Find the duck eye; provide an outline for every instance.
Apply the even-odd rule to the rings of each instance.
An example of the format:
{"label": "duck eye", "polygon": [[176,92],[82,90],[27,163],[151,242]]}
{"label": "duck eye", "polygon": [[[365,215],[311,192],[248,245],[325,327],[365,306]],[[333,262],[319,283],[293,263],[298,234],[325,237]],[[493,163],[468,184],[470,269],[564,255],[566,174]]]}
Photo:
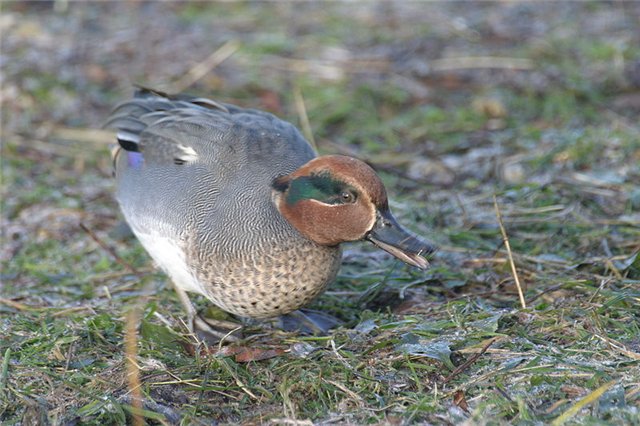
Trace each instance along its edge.
{"label": "duck eye", "polygon": [[351,203],[355,202],[355,198],[356,198],[354,193],[349,191],[345,191],[341,193],[341,199],[343,203]]}

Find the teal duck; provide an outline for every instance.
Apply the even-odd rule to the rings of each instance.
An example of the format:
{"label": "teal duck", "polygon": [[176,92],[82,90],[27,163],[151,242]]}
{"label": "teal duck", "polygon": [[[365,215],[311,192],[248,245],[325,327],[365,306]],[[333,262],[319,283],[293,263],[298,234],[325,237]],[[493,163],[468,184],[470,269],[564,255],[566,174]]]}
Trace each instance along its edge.
{"label": "teal duck", "polygon": [[341,263],[341,243],[366,239],[409,265],[424,269],[430,265],[425,258],[434,251],[432,245],[403,228],[391,214],[383,183],[371,167],[358,159],[337,155],[318,156],[294,126],[266,112],[216,102],[205,98],[182,95],[171,96],[151,89],[139,89],[133,98],[116,107],[105,127],[116,129],[118,146],[114,158],[117,201],[132,231],[158,266],[168,274],[192,322],[205,329],[186,293],[199,293],[225,311],[243,317],[263,319],[286,314],[301,308],[322,293],[335,278]]}

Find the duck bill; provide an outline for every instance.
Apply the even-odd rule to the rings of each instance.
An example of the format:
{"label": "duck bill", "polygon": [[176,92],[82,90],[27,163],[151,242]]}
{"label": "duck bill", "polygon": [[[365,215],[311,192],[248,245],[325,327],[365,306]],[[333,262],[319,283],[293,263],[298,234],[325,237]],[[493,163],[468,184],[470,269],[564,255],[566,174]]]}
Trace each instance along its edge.
{"label": "duck bill", "polygon": [[423,257],[434,252],[435,248],[430,244],[405,229],[401,226],[388,210],[377,212],[377,219],[373,227],[367,234],[365,238],[378,247],[384,250],[406,263],[421,269],[427,269],[430,263]]}

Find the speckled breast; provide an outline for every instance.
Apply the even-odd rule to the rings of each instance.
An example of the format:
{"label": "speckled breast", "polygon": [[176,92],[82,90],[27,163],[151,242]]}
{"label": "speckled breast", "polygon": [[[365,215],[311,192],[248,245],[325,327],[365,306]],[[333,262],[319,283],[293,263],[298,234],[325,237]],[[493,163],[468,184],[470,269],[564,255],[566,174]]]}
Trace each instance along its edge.
{"label": "speckled breast", "polygon": [[307,304],[322,293],[329,284],[334,281],[340,266],[342,253],[340,247],[327,247],[318,245],[305,239],[298,239],[288,242],[279,241],[271,247],[263,247],[258,251],[254,251],[231,258],[202,253],[193,253],[187,258],[200,259],[191,265],[196,278],[201,284],[210,300],[225,311],[244,317],[259,318],[267,318],[289,313]]}

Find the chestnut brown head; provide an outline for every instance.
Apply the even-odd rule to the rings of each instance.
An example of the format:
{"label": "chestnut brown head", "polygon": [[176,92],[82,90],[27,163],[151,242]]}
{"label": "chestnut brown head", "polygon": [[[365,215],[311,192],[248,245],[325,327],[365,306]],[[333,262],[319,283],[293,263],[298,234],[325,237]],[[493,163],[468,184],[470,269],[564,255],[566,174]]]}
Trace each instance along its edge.
{"label": "chestnut brown head", "polygon": [[424,256],[435,251],[431,245],[400,226],[390,212],[385,187],[373,169],[365,163],[354,158],[337,155],[317,157],[290,174],[276,179],[273,184],[275,205],[280,212],[302,235],[320,245],[333,246],[345,242],[367,239],[377,246],[409,264],[423,269],[429,266]]}

